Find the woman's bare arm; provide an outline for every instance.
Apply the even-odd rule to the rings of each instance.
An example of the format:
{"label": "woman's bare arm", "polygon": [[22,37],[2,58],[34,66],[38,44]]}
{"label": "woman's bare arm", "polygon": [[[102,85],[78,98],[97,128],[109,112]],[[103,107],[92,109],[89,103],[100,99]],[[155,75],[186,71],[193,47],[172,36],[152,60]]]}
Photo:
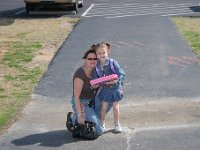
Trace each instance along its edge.
{"label": "woman's bare arm", "polygon": [[[79,117],[82,117],[82,115],[80,103],[80,96],[83,86],[83,82],[84,84],[83,80],[82,80],[79,78],[75,78],[74,81],[74,97],[75,105],[77,112],[78,116],[78,120],[79,122]],[[83,124],[84,122],[82,119],[79,123]]]}

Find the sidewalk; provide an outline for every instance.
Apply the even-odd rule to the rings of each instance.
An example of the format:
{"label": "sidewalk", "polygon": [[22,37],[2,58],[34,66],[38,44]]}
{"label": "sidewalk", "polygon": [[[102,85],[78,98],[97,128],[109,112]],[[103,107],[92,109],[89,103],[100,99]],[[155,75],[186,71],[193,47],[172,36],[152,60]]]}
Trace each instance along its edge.
{"label": "sidewalk", "polygon": [[[189,132],[196,133],[200,130],[200,109],[199,100],[188,101],[174,100],[174,99],[166,101],[151,101],[142,103],[122,104],[121,107],[121,121],[124,132],[120,134],[113,134],[111,131],[113,126],[112,121],[113,120],[112,111],[107,115],[106,128],[109,131],[94,141],[88,141],[73,139],[65,127],[65,122],[66,114],[63,112],[71,110],[70,105],[62,101],[57,101],[53,99],[36,95],[33,95],[33,99],[23,112],[23,116],[20,120],[13,124],[6,134],[1,137],[0,143],[2,150],[11,150],[13,149],[17,150],[54,149],[77,149],[84,146],[84,149],[92,149],[96,147],[95,149],[102,149],[102,145],[106,149],[124,149],[133,146],[139,147],[145,143],[141,138],[150,138],[154,140],[155,133],[161,138],[163,138],[162,131],[169,136],[173,136],[169,133],[173,133],[179,132],[183,134],[182,130]],[[104,143],[110,142],[114,145],[108,148]],[[153,144],[147,139],[148,143],[145,144]],[[188,132],[186,136],[190,136]],[[198,136],[196,140],[200,138],[200,136]]]}

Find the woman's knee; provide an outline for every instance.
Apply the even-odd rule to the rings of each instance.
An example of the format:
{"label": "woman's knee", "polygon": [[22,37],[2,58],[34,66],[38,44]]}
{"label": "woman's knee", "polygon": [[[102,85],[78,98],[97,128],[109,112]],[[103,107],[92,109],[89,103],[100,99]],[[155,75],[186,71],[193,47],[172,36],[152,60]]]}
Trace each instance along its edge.
{"label": "woman's knee", "polygon": [[88,109],[85,109],[86,116],[86,120],[91,122],[95,123],[95,127],[98,135],[99,135],[103,134],[104,130],[104,129],[101,123],[100,119],[96,113],[95,113],[94,109],[90,108],[86,108]]}

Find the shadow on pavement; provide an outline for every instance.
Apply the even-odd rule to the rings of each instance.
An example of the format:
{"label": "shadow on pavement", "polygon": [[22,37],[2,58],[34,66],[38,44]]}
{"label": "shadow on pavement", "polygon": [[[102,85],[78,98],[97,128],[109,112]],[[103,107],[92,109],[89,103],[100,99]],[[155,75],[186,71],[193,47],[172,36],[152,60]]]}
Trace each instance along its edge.
{"label": "shadow on pavement", "polygon": [[200,6],[192,6],[190,7],[189,8],[194,12],[200,12]]}
{"label": "shadow on pavement", "polygon": [[192,7],[188,7],[194,12],[198,14],[190,16],[191,17],[198,17],[199,19],[200,15],[199,13],[200,11],[200,6],[190,6]]}
{"label": "shadow on pavement", "polygon": [[24,7],[18,7],[20,8],[10,9],[0,11],[0,16],[5,17],[10,17],[14,16],[14,14],[23,10],[24,10]]}
{"label": "shadow on pavement", "polygon": [[80,141],[80,139],[76,139],[72,137],[70,133],[65,130],[56,130],[58,131],[54,131],[42,133],[30,135],[26,136],[22,138],[13,140],[11,143],[17,146],[25,146],[30,145],[39,144],[39,146],[54,147],[59,147],[65,144],[76,142]]}
{"label": "shadow on pavement", "polygon": [[[71,17],[75,18],[76,17],[80,17],[80,13],[75,15],[73,11],[60,12],[59,10],[55,11],[51,10],[44,11],[46,10],[37,11],[33,11],[33,14],[26,14],[25,9],[24,7],[20,7],[20,8],[8,10],[2,11],[0,11],[0,26],[6,26],[10,25],[14,23],[16,19],[28,19],[26,20],[34,19],[44,19],[55,18],[59,18],[63,16],[67,17]],[[49,11],[50,13],[47,12]]]}
{"label": "shadow on pavement", "polygon": [[[0,26],[8,26],[14,23],[16,19],[25,19],[29,20],[34,19],[48,19],[55,18],[59,18],[63,16],[65,15],[52,14],[52,15],[45,14],[47,15],[44,14],[32,15],[27,16],[29,15],[18,16],[14,16],[6,15],[1,14],[0,17]],[[72,17],[72,15],[68,15],[67,17]]]}

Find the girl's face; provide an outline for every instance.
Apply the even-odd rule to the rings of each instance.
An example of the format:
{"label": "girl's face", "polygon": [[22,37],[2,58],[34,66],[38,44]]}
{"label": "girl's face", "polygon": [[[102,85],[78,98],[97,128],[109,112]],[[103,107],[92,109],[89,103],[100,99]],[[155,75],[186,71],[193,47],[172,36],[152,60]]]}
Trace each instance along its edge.
{"label": "girl's face", "polygon": [[95,54],[93,53],[89,53],[85,59],[85,65],[89,67],[93,67],[92,68],[96,66],[97,62],[97,58]]}
{"label": "girl's face", "polygon": [[105,47],[101,47],[96,50],[97,57],[101,62],[105,62],[107,57],[108,57],[108,49]]}

